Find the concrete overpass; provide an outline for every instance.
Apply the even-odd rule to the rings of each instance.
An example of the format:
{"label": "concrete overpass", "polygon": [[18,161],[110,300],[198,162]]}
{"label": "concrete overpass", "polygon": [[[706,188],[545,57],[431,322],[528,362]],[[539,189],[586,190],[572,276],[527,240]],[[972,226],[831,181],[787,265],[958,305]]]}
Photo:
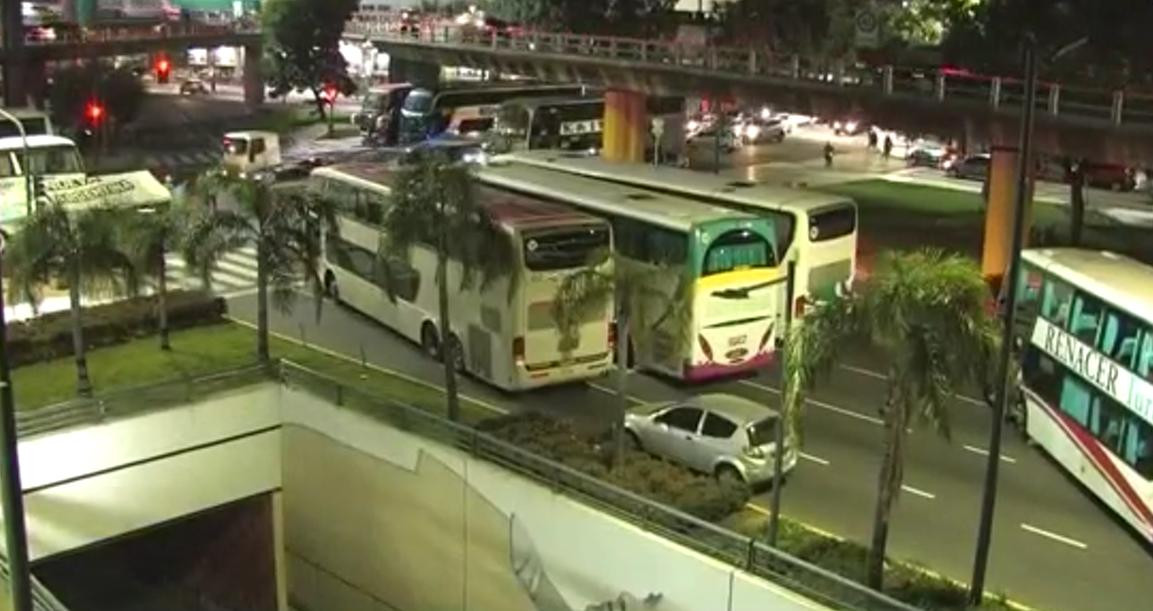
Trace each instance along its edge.
{"label": "concrete overpass", "polygon": [[[1023,87],[1018,79],[888,66],[814,66],[795,56],[775,56],[759,49],[700,46],[662,41],[536,32],[518,36],[445,28],[426,28],[401,33],[389,22],[350,20],[345,33],[348,40],[367,40],[389,55],[392,62],[413,65],[465,66],[556,81],[589,83],[614,89],[653,94],[714,95],[769,103],[786,110],[824,116],[858,115],[887,128],[916,133],[931,133],[999,145],[1016,144]],[[1038,150],[1134,165],[1153,164],[1153,96],[1121,91],[1097,91],[1044,83],[1039,87],[1036,138]]]}
{"label": "concrete overpass", "polygon": [[159,25],[133,26],[95,26],[82,28],[53,40],[26,41],[21,45],[0,47],[0,63],[5,64],[7,74],[20,83],[14,92],[6,94],[12,99],[24,99],[29,93],[36,97],[43,92],[47,62],[161,52],[180,53],[192,48],[211,48],[223,46],[243,47],[243,69],[245,89],[245,102],[254,107],[263,102],[265,90],[261,70],[263,51],[263,38],[258,26],[238,23],[221,25],[192,23],[166,23]]}

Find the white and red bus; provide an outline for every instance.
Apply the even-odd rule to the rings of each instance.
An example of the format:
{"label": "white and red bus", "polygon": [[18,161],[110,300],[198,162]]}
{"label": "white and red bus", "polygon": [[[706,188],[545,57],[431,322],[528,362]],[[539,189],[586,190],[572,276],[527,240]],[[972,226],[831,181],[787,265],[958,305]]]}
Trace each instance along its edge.
{"label": "white and red bus", "polygon": [[1025,250],[1019,294],[1021,329],[1025,334],[1020,384],[1022,398],[1016,414],[1026,434],[1082,484],[1145,538],[1153,542],[1153,268],[1114,253],[1068,248]]}
{"label": "white and red bus", "polygon": [[[595,264],[610,269],[611,226],[600,218],[541,200],[480,187],[476,191],[484,210],[507,238],[515,259],[514,270],[483,287],[479,281],[463,287],[460,281],[462,269],[457,261],[449,260],[451,342],[455,342],[458,368],[503,389],[518,390],[585,379],[606,373],[611,363],[611,303],[579,323],[573,347],[564,348],[552,310],[557,291],[567,277]],[[407,261],[378,256],[382,235],[381,222],[390,210],[390,185],[396,168],[388,164],[356,162],[318,168],[311,173],[311,188],[340,204],[339,233],[325,237],[324,278],[328,292],[339,301],[371,317],[420,345],[428,355],[439,359],[443,338],[439,328],[435,249],[420,243],[412,247]]]}

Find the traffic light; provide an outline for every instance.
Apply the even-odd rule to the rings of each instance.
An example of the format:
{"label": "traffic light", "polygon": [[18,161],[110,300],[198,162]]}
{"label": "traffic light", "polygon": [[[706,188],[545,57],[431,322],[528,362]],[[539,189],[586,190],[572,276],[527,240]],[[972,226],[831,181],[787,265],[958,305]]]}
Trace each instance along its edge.
{"label": "traffic light", "polygon": [[155,71],[157,83],[162,84],[167,84],[169,81],[171,73],[171,64],[169,60],[166,56],[162,55],[157,57],[155,64]]}
{"label": "traffic light", "polygon": [[90,127],[98,127],[103,121],[105,117],[105,109],[101,102],[97,100],[90,100],[86,105],[84,111],[85,118]]}

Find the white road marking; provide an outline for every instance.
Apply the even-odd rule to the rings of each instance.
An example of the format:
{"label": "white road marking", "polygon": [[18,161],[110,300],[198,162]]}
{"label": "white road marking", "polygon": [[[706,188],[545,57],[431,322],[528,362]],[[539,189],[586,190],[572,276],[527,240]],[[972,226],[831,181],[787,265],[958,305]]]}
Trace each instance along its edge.
{"label": "white road marking", "polygon": [[[864,368],[848,365],[840,365],[842,369],[868,377],[880,380],[887,380],[887,376],[879,372]],[[962,402],[977,406],[983,407],[987,405],[985,401],[964,395],[960,394],[954,394],[954,398]]]}
{"label": "white road marking", "polygon": [[909,493],[928,499],[936,499],[935,494],[931,493],[906,485],[902,485],[902,490]]}
{"label": "white road marking", "polygon": [[[818,407],[853,418],[861,420],[876,425],[883,425],[883,420],[851,410],[843,408],[815,399],[807,398],[806,402]],[[740,380],[739,383],[761,390],[776,394],[780,394],[780,390],[772,387],[747,380]]]}
{"label": "white road marking", "polygon": [[[962,446],[967,451],[984,456],[988,456],[989,452],[987,450],[967,444]],[[1013,464],[1018,462],[1013,458],[1002,453],[999,459],[1007,463]]]}
{"label": "white road marking", "polygon": [[1084,543],[1074,539],[1060,535],[1051,532],[1025,523],[1021,523],[1020,527],[1025,530],[1061,543],[1080,549],[1087,549],[1088,545]]}
{"label": "white road marking", "polygon": [[[588,386],[601,392],[615,396],[618,392],[616,390],[594,383],[588,382]],[[642,404],[646,402],[631,395],[626,395],[626,399],[633,403]]]}
{"label": "white road marking", "polygon": [[800,458],[825,466],[830,465],[830,461],[804,452],[799,453]]}
{"label": "white road marking", "polygon": [[763,515],[771,516],[771,512],[770,510],[753,503],[747,503],[745,507]]}

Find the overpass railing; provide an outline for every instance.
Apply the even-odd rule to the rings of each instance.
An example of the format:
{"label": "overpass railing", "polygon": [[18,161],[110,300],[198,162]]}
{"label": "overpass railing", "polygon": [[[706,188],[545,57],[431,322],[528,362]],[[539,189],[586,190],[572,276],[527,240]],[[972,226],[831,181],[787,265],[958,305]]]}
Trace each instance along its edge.
{"label": "overpass railing", "polygon": [[483,432],[413,406],[381,398],[289,361],[281,361],[280,377],[287,386],[300,388],[324,398],[339,406],[357,411],[406,431],[452,445],[477,457],[490,461],[642,528],[753,574],[794,590],[834,609],[881,611],[913,611],[911,607],[846,578],[781,552],[755,539],[741,535],[613,485],[515,446]]}
{"label": "overpass railing", "polygon": [[54,38],[25,38],[25,47],[50,47],[56,45],[64,45],[123,42],[145,40],[159,40],[231,36],[236,35],[260,35],[260,24],[244,22],[232,22],[221,24],[189,23],[166,23],[157,25],[141,26],[120,25],[114,26],[98,26],[57,30]]}
{"label": "overpass railing", "polygon": [[[885,96],[915,97],[944,104],[961,102],[986,106],[993,110],[1015,110],[1021,107],[1025,87],[1019,78],[978,75],[964,70],[915,68],[887,65],[880,66],[810,61],[798,55],[780,55],[762,49],[690,44],[684,42],[534,31],[514,32],[431,24],[403,25],[393,21],[356,17],[346,24],[346,33],[371,39],[428,44],[440,44],[475,50],[531,53],[535,56],[549,55],[566,62],[583,57],[643,64],[649,66],[742,78],[783,79],[820,87],[862,90]],[[1153,95],[1120,90],[1065,87],[1058,83],[1039,83],[1036,106],[1039,116],[1066,117],[1095,120],[1118,126],[1153,126]]]}
{"label": "overpass railing", "polygon": [[[68,607],[61,603],[50,590],[33,575],[30,575],[32,611],[69,611]],[[7,559],[0,555],[0,597],[7,597],[10,590],[10,572]]]}

